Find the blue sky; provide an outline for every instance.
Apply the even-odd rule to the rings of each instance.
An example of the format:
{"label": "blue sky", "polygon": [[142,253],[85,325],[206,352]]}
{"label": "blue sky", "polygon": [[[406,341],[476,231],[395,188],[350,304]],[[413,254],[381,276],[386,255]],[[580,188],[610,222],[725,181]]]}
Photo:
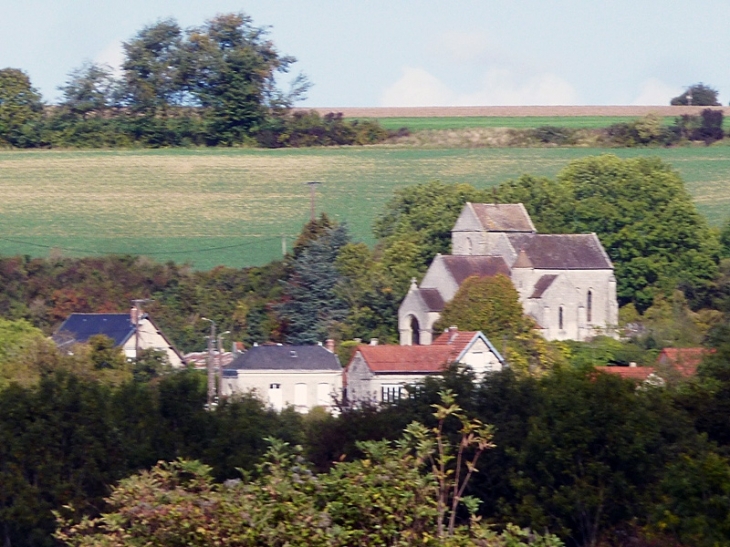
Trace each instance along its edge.
{"label": "blue sky", "polygon": [[299,58],[293,70],[305,73],[314,84],[303,106],[337,107],[358,106],[553,105],[665,104],[687,86],[700,81],[719,89],[723,105],[730,101],[730,3],[725,0],[608,0],[601,2],[579,0],[338,0],[301,1],[285,0],[183,2],[171,0],[0,0],[0,67],[23,68],[48,102],[54,100],[68,73],[87,59],[117,64],[121,57],[121,42],[130,39],[141,27],[172,16],[184,27],[197,25],[218,13],[243,11],[251,15],[256,25],[271,27],[270,35],[281,52]]}

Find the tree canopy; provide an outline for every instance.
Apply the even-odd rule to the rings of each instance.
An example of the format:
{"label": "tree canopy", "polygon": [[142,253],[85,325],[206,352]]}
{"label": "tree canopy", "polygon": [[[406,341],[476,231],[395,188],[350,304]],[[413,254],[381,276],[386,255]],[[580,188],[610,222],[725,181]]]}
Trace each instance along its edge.
{"label": "tree canopy", "polygon": [[34,142],[38,137],[34,134],[37,130],[34,124],[42,117],[43,107],[40,94],[32,87],[29,76],[19,69],[5,68],[0,71],[0,145],[4,142],[12,146],[22,147]]}
{"label": "tree canopy", "polygon": [[703,83],[692,84],[685,92],[680,95],[671,99],[670,104],[676,106],[682,105],[705,106],[720,106],[718,99],[718,91],[715,89]]}
{"label": "tree canopy", "polygon": [[643,158],[621,159],[610,154],[573,161],[559,173],[555,181],[525,176],[498,186],[498,195],[501,202],[523,202],[539,231],[549,233],[597,233],[616,269],[618,297],[621,304],[632,302],[642,311],[650,305],[657,294],[680,286],[693,295],[701,293],[709,287],[717,274],[718,243],[703,217],[697,211],[677,172],[657,158]]}

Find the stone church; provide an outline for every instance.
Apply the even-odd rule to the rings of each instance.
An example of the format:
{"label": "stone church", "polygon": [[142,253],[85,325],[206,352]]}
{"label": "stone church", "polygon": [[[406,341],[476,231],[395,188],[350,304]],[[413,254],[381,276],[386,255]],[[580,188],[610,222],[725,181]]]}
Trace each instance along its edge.
{"label": "stone church", "polygon": [[502,274],[510,278],[518,292],[525,313],[533,318],[544,337],[549,340],[586,340],[599,334],[614,335],[618,320],[618,309],[614,268],[596,234],[538,234],[523,204],[488,204],[466,203],[452,231],[452,255],[436,255],[419,287],[414,281],[399,309],[400,345],[430,345],[435,335],[433,327],[445,306],[454,296],[463,282],[470,276],[491,276]]}

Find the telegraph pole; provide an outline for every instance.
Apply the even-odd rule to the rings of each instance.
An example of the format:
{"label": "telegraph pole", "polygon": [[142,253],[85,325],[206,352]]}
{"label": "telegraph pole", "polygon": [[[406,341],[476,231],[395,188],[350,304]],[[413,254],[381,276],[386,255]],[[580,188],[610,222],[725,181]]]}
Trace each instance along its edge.
{"label": "telegraph pole", "polygon": [[316,218],[315,207],[316,187],[322,184],[319,182],[315,181],[311,181],[306,183],[310,188],[310,219],[313,223]]}
{"label": "telegraph pole", "polygon": [[139,324],[140,318],[143,312],[142,309],[142,304],[153,301],[153,299],[134,299],[131,301],[133,304],[133,309],[135,310],[134,317],[135,343],[135,360],[139,362],[140,354],[140,347]]}
{"label": "telegraph pole", "polygon": [[223,351],[223,338],[226,334],[230,334],[230,331],[226,331],[218,335],[218,366],[217,387],[218,399],[219,405],[222,398],[222,389],[223,385],[222,381]]}
{"label": "telegraph pole", "polygon": [[208,382],[207,389],[207,406],[208,410],[212,410],[212,405],[214,398],[216,385],[215,381],[214,366],[214,351],[216,336],[216,324],[213,320],[203,317],[202,320],[210,322],[211,325],[210,330],[210,334],[208,338],[207,378]]}

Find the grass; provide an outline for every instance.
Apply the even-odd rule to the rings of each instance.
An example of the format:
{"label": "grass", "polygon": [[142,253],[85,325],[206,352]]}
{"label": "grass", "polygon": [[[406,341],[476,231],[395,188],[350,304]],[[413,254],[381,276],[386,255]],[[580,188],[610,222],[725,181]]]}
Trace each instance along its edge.
{"label": "grass", "polygon": [[[577,129],[593,129],[604,128],[617,123],[626,123],[636,120],[637,116],[537,116],[515,117],[407,117],[377,118],[380,125],[389,130],[397,130],[404,127],[413,132],[425,130],[445,130],[483,128],[502,128],[525,129],[534,128],[542,126],[556,126]],[[675,116],[668,116],[663,118],[663,123],[668,126],[674,124]],[[724,121],[723,126],[727,132],[730,128],[730,115]]]}
{"label": "grass", "polygon": [[317,209],[348,223],[355,239],[372,243],[371,223],[397,188],[434,179],[450,182],[467,182],[483,189],[525,173],[553,176],[572,159],[607,152],[624,157],[655,155],[672,164],[683,176],[700,210],[714,226],[730,217],[730,146],[704,148],[598,150],[575,148],[507,149],[423,149],[386,147],[291,150],[227,150],[213,149],[176,150],[0,152],[0,254],[26,254],[43,257],[54,251],[71,256],[115,252],[147,255],[155,259],[191,263],[195,268],[206,269],[222,264],[238,267],[261,264],[281,256],[283,235],[289,247],[309,215],[309,190],[303,182],[315,179],[324,183],[317,191]]}
{"label": "grass", "polygon": [[[603,128],[616,123],[629,122],[638,118],[630,116],[582,116],[568,117],[564,116],[516,117],[498,117],[460,117],[380,118],[376,120],[386,129],[395,130],[405,127],[412,131],[482,128],[510,128],[519,129],[534,128],[547,125],[574,128],[583,128],[590,129]],[[669,125],[674,122],[674,117],[664,117],[664,124]]]}

